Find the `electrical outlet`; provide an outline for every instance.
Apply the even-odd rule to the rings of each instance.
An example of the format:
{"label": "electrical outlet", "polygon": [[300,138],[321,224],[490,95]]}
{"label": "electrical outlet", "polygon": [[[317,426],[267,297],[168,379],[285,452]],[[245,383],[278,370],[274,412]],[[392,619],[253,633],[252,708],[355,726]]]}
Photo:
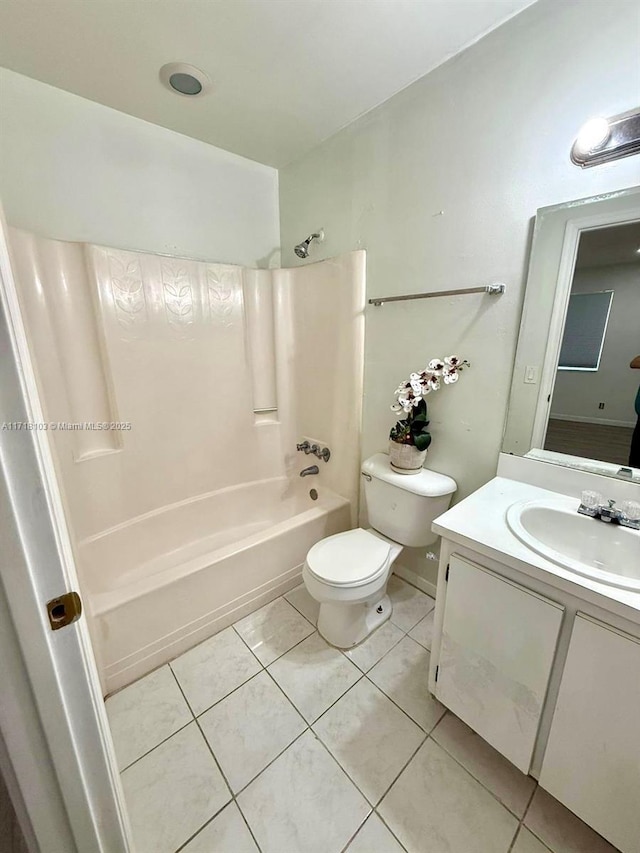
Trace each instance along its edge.
{"label": "electrical outlet", "polygon": [[601,410],[605,408],[605,404],[604,402],[600,402],[598,405],[598,409]]}
{"label": "electrical outlet", "polygon": [[538,384],[538,366],[525,366],[524,384]]}

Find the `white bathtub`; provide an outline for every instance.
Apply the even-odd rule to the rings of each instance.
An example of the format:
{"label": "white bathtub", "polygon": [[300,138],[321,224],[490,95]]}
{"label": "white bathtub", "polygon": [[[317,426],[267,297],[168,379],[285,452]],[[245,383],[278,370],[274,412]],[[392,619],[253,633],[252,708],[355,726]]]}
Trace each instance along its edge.
{"label": "white bathtub", "polygon": [[255,482],[215,492],[155,511],[78,543],[79,566],[92,618],[92,632],[106,692],[112,692],[154,669],[295,586],[300,581],[302,564],[310,546],[323,537],[350,528],[350,501],[319,487],[319,500],[313,501],[309,495],[311,481],[282,478]]}

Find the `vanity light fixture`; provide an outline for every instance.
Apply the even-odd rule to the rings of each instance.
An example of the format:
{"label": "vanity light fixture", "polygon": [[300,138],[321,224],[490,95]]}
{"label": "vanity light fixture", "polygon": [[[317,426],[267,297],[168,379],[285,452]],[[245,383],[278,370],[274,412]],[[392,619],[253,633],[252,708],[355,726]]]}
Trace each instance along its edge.
{"label": "vanity light fixture", "polygon": [[173,92],[183,96],[192,97],[203,94],[212,87],[211,79],[203,71],[192,65],[185,63],[172,63],[163,65],[159,73],[160,81]]}
{"label": "vanity light fixture", "polygon": [[635,109],[609,118],[599,117],[591,118],[582,126],[572,147],[570,156],[573,163],[583,168],[591,167],[599,164],[635,154],[640,152],[640,109]]}

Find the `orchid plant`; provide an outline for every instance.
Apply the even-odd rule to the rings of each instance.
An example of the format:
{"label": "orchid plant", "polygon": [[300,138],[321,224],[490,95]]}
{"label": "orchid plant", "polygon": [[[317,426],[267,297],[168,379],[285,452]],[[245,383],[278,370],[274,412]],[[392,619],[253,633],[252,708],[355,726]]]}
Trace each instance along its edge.
{"label": "orchid plant", "polygon": [[470,366],[469,362],[454,356],[449,356],[443,359],[432,359],[424,370],[418,373],[411,373],[409,379],[401,383],[396,390],[396,402],[390,408],[397,413],[403,412],[406,416],[398,421],[390,432],[390,439],[398,443],[413,445],[420,451],[427,450],[432,440],[428,429],[427,408],[425,396],[440,389],[442,381],[446,385],[458,382],[459,374],[465,366]]}

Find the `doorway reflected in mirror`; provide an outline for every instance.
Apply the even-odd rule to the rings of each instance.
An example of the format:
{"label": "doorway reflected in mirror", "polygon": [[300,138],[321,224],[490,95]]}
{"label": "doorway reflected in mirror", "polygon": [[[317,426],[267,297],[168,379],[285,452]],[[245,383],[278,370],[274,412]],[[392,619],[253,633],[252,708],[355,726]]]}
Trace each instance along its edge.
{"label": "doorway reflected in mirror", "polygon": [[580,238],[552,396],[544,449],[574,456],[600,460],[618,465],[640,467],[640,221],[627,224],[583,231]]}

